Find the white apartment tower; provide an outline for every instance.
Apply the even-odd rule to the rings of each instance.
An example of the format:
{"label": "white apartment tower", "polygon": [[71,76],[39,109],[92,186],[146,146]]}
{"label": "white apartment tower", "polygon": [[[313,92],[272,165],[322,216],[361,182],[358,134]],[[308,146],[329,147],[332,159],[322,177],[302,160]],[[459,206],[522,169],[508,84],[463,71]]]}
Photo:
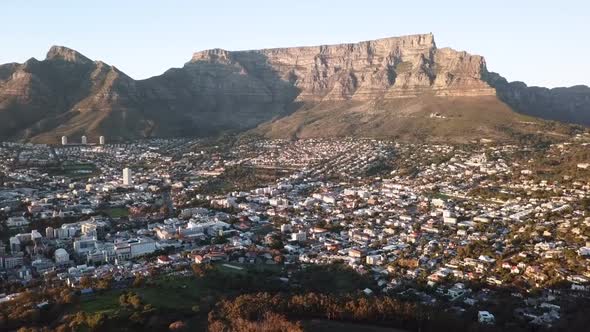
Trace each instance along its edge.
{"label": "white apartment tower", "polygon": [[127,186],[131,185],[132,183],[132,173],[131,169],[127,168],[124,168],[123,171],[123,184]]}
{"label": "white apartment tower", "polygon": [[81,139],[81,144],[86,145],[87,143],[87,138],[86,136],[82,136]]}
{"label": "white apartment tower", "polygon": [[61,143],[62,145],[66,145],[68,144],[68,140],[67,136],[62,136],[61,139]]}
{"label": "white apartment tower", "polygon": [[99,143],[100,145],[104,145],[105,143],[105,138],[104,136],[100,136],[99,139]]}

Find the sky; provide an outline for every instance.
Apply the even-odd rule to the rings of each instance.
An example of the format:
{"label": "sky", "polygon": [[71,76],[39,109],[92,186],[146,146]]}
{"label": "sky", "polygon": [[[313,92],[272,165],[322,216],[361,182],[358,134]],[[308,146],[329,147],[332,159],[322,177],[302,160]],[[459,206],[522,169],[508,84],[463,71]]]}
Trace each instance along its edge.
{"label": "sky", "polygon": [[582,84],[590,85],[590,2],[583,0],[537,1],[523,0],[468,0],[379,1],[375,0],[338,1],[326,0],[250,0],[200,1],[150,0],[54,1],[0,1],[0,22],[2,29],[0,63],[23,62],[32,57],[42,60],[52,44],[70,47],[95,60],[101,60],[115,66],[135,79],[141,79],[160,74],[172,67],[181,67],[197,51],[213,48],[236,50],[345,43],[395,36],[432,32],[438,47],[449,47],[484,56],[489,70],[497,72],[511,81],[517,80],[532,85],[552,87]]}

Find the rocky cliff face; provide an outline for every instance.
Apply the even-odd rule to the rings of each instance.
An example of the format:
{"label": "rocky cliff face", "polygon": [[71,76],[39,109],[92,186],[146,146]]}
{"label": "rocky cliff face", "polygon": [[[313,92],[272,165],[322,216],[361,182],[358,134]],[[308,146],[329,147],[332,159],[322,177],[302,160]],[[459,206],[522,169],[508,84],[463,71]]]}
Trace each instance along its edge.
{"label": "rocky cliff face", "polygon": [[[217,49],[198,52],[181,68],[170,69],[162,75],[139,81],[132,79],[114,67],[98,61],[92,61],[76,51],[63,47],[52,47],[43,61],[32,59],[22,64],[0,65],[0,138],[55,142],[63,135],[78,136],[84,134],[92,138],[105,134],[112,140],[151,136],[210,135],[228,131],[243,131],[257,127],[256,132],[269,136],[318,136],[327,135],[398,136],[418,124],[436,136],[438,131],[426,128],[448,126],[440,119],[472,119],[465,126],[477,127],[474,136],[484,133],[501,137],[496,128],[521,121],[496,95],[519,112],[561,120],[583,123],[590,118],[587,87],[565,91],[524,88],[519,84],[508,83],[487,72],[484,59],[480,56],[437,47],[431,33],[348,44],[269,49],[233,52]],[[506,124],[477,122],[481,117],[505,119]],[[548,104],[553,105],[546,111],[539,111]],[[453,136],[453,129],[444,133]]]}
{"label": "rocky cliff face", "polygon": [[485,62],[483,58],[447,48],[437,49],[432,34],[426,34],[382,39],[351,44],[269,49],[249,51],[229,52],[222,50],[214,50],[195,53],[189,64],[210,63],[222,64],[233,67],[242,75],[256,77],[267,83],[269,89],[282,90],[280,83],[289,82],[300,91],[296,99],[303,102],[327,100],[337,101],[348,100],[370,100],[376,98],[400,98],[415,97],[427,92],[439,96],[473,96],[494,95],[496,91],[480,78],[485,70]]}

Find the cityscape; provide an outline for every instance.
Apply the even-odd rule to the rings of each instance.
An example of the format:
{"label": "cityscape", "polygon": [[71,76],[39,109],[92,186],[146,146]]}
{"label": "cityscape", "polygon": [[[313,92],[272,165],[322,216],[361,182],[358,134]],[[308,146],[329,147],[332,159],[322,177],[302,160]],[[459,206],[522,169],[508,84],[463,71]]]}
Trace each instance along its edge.
{"label": "cityscape", "polygon": [[367,279],[366,288],[356,290],[367,296],[385,295],[442,309],[467,322],[505,328],[514,326],[548,328],[561,325],[581,299],[588,300],[590,285],[590,134],[586,133],[544,148],[476,142],[463,145],[410,143],[373,139],[336,139],[270,140],[254,138],[192,139],[150,139],[131,143],[108,144],[103,136],[98,143],[89,143],[83,136],[77,144],[62,138],[62,145],[3,143],[0,150],[2,175],[1,206],[3,225],[2,266],[3,304],[29,292],[39,295],[27,302],[33,310],[56,305],[60,300],[42,294],[47,284],[58,285],[75,293],[82,307],[112,292],[135,288],[138,282],[177,276],[192,278],[196,266],[210,266],[230,274],[268,266],[283,288],[301,287],[293,276],[310,266],[343,266]]}
{"label": "cityscape", "polygon": [[27,1],[0,3],[0,18],[4,27],[0,57],[0,332],[590,332],[590,146],[589,21],[590,4],[579,0],[486,2],[458,0],[408,2],[323,0],[273,1]]}

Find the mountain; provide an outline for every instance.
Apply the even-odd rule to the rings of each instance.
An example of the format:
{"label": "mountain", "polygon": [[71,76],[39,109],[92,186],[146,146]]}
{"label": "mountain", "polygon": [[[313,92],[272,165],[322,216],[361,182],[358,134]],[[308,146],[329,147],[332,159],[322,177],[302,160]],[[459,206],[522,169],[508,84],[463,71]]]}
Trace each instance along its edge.
{"label": "mountain", "polygon": [[31,59],[23,64],[11,64],[0,66],[0,131],[3,137],[25,139],[38,138],[51,141],[62,135],[100,134],[124,136],[123,132],[135,130],[138,126],[133,119],[143,119],[137,106],[138,92],[135,81],[114,67],[98,61],[94,62],[75,51],[62,47],[51,47],[44,62]]}
{"label": "mountain", "polygon": [[552,131],[559,127],[533,117],[590,125],[590,88],[582,86],[558,89],[531,88],[519,82],[509,83],[497,74],[488,72],[483,57],[436,46],[432,33],[345,44],[241,51],[209,50],[195,53],[183,67],[170,69],[161,75],[144,80],[134,80],[114,67],[99,61],[92,61],[76,51],[60,46],[52,47],[43,61],[31,59],[22,64],[11,63],[0,66],[0,138],[41,142],[55,142],[63,135],[75,138],[85,134],[92,140],[103,134],[112,141],[155,136],[203,136],[229,132],[244,132],[271,137],[367,136],[460,141],[478,138],[505,139],[515,135]]}
{"label": "mountain", "polygon": [[550,89],[541,87],[529,87],[523,82],[509,82],[497,73],[487,73],[485,79],[491,86],[495,88],[500,99],[512,107],[519,112],[533,116],[547,119],[590,126],[590,87],[582,85],[574,86],[567,88],[563,87]]}

